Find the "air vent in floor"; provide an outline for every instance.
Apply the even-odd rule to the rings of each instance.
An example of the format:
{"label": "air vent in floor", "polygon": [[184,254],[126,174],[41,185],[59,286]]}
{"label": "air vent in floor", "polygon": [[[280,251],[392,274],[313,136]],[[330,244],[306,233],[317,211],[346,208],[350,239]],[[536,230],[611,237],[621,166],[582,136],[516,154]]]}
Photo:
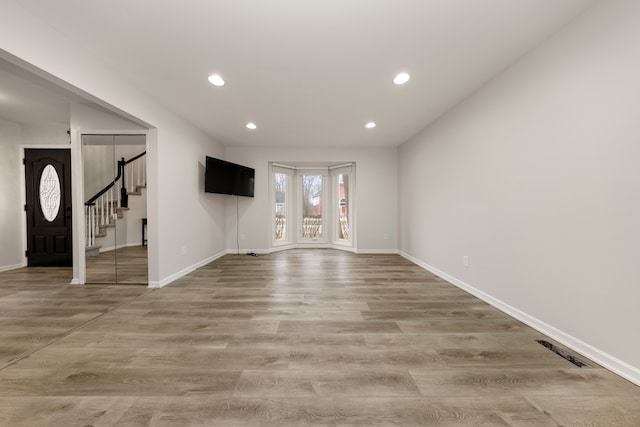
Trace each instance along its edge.
{"label": "air vent in floor", "polygon": [[535,340],[540,344],[577,366],[582,368],[583,367],[591,368],[591,366],[578,358],[578,357],[572,355],[568,353],[564,350],[547,341],[543,340]]}

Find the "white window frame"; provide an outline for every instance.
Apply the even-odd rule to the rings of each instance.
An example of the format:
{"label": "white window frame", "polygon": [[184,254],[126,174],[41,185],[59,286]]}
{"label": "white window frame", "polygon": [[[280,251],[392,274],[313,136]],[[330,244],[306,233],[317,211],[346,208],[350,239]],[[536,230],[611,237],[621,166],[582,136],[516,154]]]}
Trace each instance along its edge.
{"label": "white window frame", "polygon": [[[292,246],[295,242],[292,226],[295,221],[296,210],[295,207],[295,199],[293,196],[293,183],[295,179],[295,167],[275,163],[271,163],[270,172],[270,189],[271,211],[270,227],[271,239],[270,239],[272,247]],[[277,208],[276,203],[275,173],[285,174],[287,176],[285,192],[286,213],[285,214],[285,239],[276,239],[276,225],[275,221]]]}
{"label": "white window frame", "polygon": [[[321,245],[326,246],[328,239],[328,233],[331,233],[332,228],[330,219],[331,213],[327,214],[327,201],[331,201],[331,187],[328,183],[328,168],[308,167],[297,167],[296,172],[297,198],[296,202],[297,212],[296,218],[297,230],[297,242],[304,245]],[[322,176],[322,214],[321,218],[322,228],[322,237],[315,239],[307,238],[303,237],[303,211],[302,207],[303,195],[303,186],[302,184],[303,176]]]}
{"label": "white window frame", "polygon": [[[353,211],[354,211],[353,197],[355,185],[355,179],[354,166],[351,162],[346,164],[338,165],[329,167],[332,184],[333,194],[332,202],[334,211],[333,216],[332,238],[331,240],[333,245],[352,247],[354,246],[354,233],[355,229],[353,221],[354,217]],[[339,238],[339,232],[340,226],[339,183],[338,176],[343,174],[349,176],[349,190],[347,204],[347,218],[349,229],[349,239],[343,239]]]}

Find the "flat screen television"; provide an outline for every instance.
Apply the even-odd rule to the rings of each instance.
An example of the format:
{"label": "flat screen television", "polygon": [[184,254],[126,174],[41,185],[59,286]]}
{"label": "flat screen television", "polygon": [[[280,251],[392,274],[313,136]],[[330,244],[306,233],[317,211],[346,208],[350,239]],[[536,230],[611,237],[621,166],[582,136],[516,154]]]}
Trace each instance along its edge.
{"label": "flat screen television", "polygon": [[254,191],[255,169],[207,156],[206,156],[205,175],[205,192],[250,197],[254,197]]}

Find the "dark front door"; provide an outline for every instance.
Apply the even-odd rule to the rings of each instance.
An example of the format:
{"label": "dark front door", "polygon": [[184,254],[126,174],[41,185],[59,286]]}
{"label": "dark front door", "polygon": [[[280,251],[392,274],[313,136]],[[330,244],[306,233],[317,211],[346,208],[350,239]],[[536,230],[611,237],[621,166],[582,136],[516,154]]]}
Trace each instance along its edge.
{"label": "dark front door", "polygon": [[71,168],[70,149],[25,149],[25,167],[27,231],[27,250],[28,266],[72,266]]}

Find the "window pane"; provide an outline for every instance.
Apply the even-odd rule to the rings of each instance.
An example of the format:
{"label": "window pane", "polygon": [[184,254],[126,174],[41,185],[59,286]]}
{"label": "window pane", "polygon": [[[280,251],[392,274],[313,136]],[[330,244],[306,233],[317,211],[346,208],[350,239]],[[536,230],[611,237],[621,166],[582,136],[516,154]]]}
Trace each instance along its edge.
{"label": "window pane", "polygon": [[350,235],[349,228],[349,174],[340,174],[338,177],[338,201],[339,216],[338,239],[349,240]]}
{"label": "window pane", "polygon": [[275,240],[287,240],[286,229],[287,197],[287,174],[276,173],[274,174],[275,180]]}
{"label": "window pane", "polygon": [[51,164],[47,164],[44,169],[41,176],[39,188],[40,204],[45,219],[49,222],[53,222],[58,215],[61,200],[61,191],[60,180],[55,169]]}
{"label": "window pane", "polygon": [[303,193],[302,197],[303,213],[303,238],[317,239],[322,237],[322,211],[323,179],[322,175],[315,175],[311,176],[302,176]]}

